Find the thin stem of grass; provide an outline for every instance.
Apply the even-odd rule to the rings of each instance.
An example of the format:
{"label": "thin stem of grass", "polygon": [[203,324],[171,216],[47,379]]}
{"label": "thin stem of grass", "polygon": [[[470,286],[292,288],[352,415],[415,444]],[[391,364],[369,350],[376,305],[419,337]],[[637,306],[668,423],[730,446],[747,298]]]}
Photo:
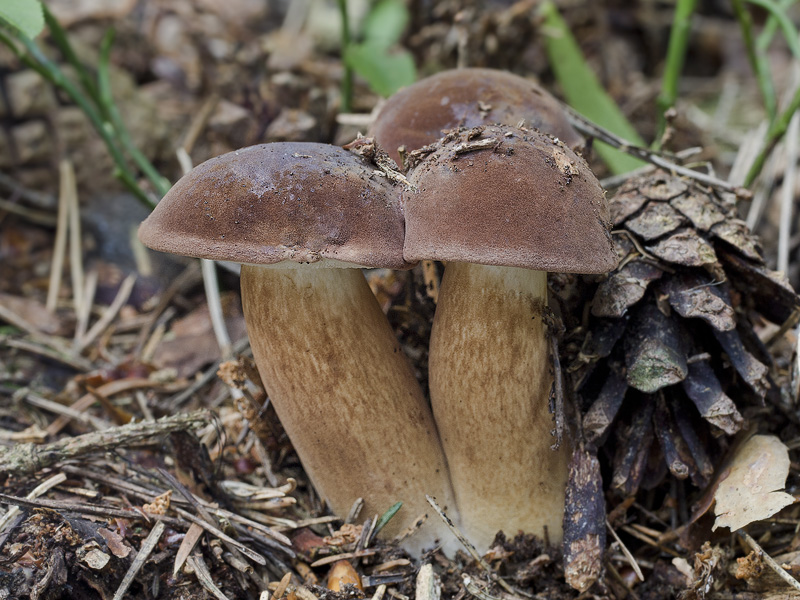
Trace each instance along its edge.
{"label": "thin stem of grass", "polygon": [[[569,27],[560,14],[557,5],[551,0],[546,0],[538,5],[538,13],[544,20],[545,45],[551,68],[568,102],[580,113],[590,120],[612,131],[620,137],[639,145],[644,142],[613,99],[609,96],[584,58],[582,52]],[[598,143],[594,148],[598,154],[615,174],[627,172],[643,165],[638,159]]]}
{"label": "thin stem of grass", "polygon": [[37,72],[53,85],[61,89],[79,106],[106,143],[117,165],[125,165],[125,159],[115,141],[105,127],[104,120],[89,100],[73,82],[66,78],[60,68],[42,53],[34,41],[20,33],[16,35],[28,53],[23,53],[11,39],[0,31],[0,40],[7,44],[23,63]]}
{"label": "thin stem of grass", "polygon": [[735,15],[739,23],[749,62],[756,76],[757,82],[769,121],[773,122],[777,114],[777,100],[765,53],[757,51],[753,34],[752,19],[750,13],[744,6],[744,0],[732,0],[731,4]]}
{"label": "thin stem of grass", "polygon": [[71,100],[81,109],[104,142],[115,163],[114,175],[141,201],[151,209],[156,203],[142,190],[130,168],[113,126],[97,108],[102,104],[98,98],[88,97],[82,90],[66,77],[60,67],[46,56],[34,41],[20,32],[14,32],[13,37],[21,43],[25,50],[24,53],[5,30],[0,29],[0,42],[4,43],[18,58],[24,64],[35,71],[52,85],[64,91]]}
{"label": "thin stem of grass", "polygon": [[[778,20],[771,12],[764,25],[764,26],[756,41],[756,49],[760,52],[766,52],[778,27]],[[778,5],[781,11],[785,11],[795,4],[797,0],[781,0]]]}
{"label": "thin stem of grass", "polygon": [[778,4],[772,0],[746,0],[750,3],[760,7],[769,12],[771,17],[775,19],[782,32],[786,42],[795,58],[800,60],[800,37],[796,28],[780,4]]}
{"label": "thin stem of grass", "polygon": [[769,128],[764,145],[751,166],[745,178],[744,187],[750,187],[761,171],[767,158],[775,146],[785,133],[795,112],[800,108],[800,86],[798,86],[786,110],[778,116]]}
{"label": "thin stem of grass", "polygon": [[[353,70],[342,60],[343,71],[340,94],[341,98],[340,107],[340,112],[347,113],[352,112],[353,82]],[[351,41],[347,4],[347,0],[338,0],[338,5],[341,18],[341,51],[343,56]]]}
{"label": "thin stem of grass", "polygon": [[75,69],[78,79],[87,95],[97,104],[99,99],[97,87],[90,74],[78,57],[68,39],[65,31],[57,20],[47,7],[43,2],[42,9],[46,25],[51,35],[53,40],[67,62]]}
{"label": "thin stem of grass", "polygon": [[653,146],[656,150],[660,147],[662,137],[666,128],[665,112],[674,105],[677,98],[678,84],[685,60],[691,27],[692,17],[696,8],[697,0],[679,0],[676,6],[670,36],[669,43],[662,84],[661,92],[657,100],[658,110],[658,126],[656,138],[653,142]]}
{"label": "thin stem of grass", "polygon": [[100,104],[107,115],[116,136],[124,149],[136,165],[154,187],[159,196],[163,197],[170,188],[170,184],[157,170],[132,141],[129,131],[120,115],[112,96],[110,80],[110,52],[114,34],[113,29],[109,29],[103,39],[98,65],[98,84]]}

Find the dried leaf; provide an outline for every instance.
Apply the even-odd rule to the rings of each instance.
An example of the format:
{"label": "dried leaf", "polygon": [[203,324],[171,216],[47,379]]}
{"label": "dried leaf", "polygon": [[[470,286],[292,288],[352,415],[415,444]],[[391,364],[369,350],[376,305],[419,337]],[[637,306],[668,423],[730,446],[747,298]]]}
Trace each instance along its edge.
{"label": "dried leaf", "polygon": [[606,531],[605,526],[606,518],[601,473],[597,457],[585,450],[579,448],[574,451],[570,463],[565,503],[563,548],[566,581],[572,587],[580,592],[587,591],[602,573]]}
{"label": "dried leaf", "polygon": [[735,311],[729,302],[728,297],[723,287],[698,274],[692,273],[682,273],[666,279],[661,286],[661,290],[668,295],[668,301],[671,307],[684,318],[700,318],[706,321],[714,328],[727,331],[736,328]]}
{"label": "dried leaf", "polygon": [[750,231],[745,222],[738,219],[728,219],[713,226],[711,231],[715,236],[736,248],[740,252],[746,257],[757,262],[763,262],[761,249],[757,239]]}
{"label": "dried leaf", "polygon": [[729,435],[733,435],[738,432],[741,427],[743,420],[733,401],[725,394],[711,366],[705,361],[698,361],[689,365],[689,373],[682,383],[687,396],[692,400],[703,418]]}
{"label": "dried leaf", "polygon": [[680,179],[662,172],[657,172],[649,177],[645,178],[645,183],[639,187],[643,195],[650,199],[664,201],[669,200],[685,192],[688,186]]}
{"label": "dried leaf", "polygon": [[694,227],[703,231],[707,231],[716,224],[722,222],[727,218],[725,214],[716,204],[708,194],[697,192],[691,192],[688,194],[679,196],[671,200],[670,204],[689,219],[692,223]]}
{"label": "dried leaf", "polygon": [[0,293],[0,306],[6,309],[21,319],[34,330],[50,335],[64,335],[68,333],[69,329],[67,322],[56,314],[52,313],[46,309],[45,305],[33,298]]}
{"label": "dried leaf", "polygon": [[[172,324],[170,337],[161,342],[152,361],[161,367],[173,367],[177,369],[179,376],[191,376],[204,366],[220,358],[219,345],[213,331],[207,305],[202,305]],[[232,339],[237,340],[247,335],[244,320],[236,298],[232,295],[227,294],[222,297],[226,325]]]}
{"label": "dried leaf", "polygon": [[130,546],[125,545],[123,537],[118,533],[109,529],[101,527],[97,531],[98,534],[103,537],[110,552],[115,556],[119,558],[124,558],[128,556],[132,549]]}
{"label": "dried leaf", "polygon": [[662,388],[683,381],[688,371],[683,333],[675,320],[664,315],[652,304],[647,304],[639,309],[629,329],[629,334],[625,341],[625,359],[628,370],[627,381],[630,386],[647,393],[652,393]]}
{"label": "dried leaf", "polygon": [[592,303],[592,314],[599,317],[620,317],[625,314],[628,308],[640,300],[643,296],[650,282],[661,277],[664,271],[644,261],[634,260],[613,273],[599,285]]}
{"label": "dried leaf", "polygon": [[176,575],[182,568],[187,559],[192,553],[197,543],[205,532],[201,526],[195,523],[191,523],[176,553],[175,561],[173,567],[173,575]]}
{"label": "dried leaf", "polygon": [[693,229],[684,229],[678,231],[667,238],[654,245],[646,247],[648,251],[665,261],[686,266],[701,266],[713,263],[717,260],[713,247]]}
{"label": "dried leaf", "polygon": [[686,223],[686,219],[667,203],[655,202],[650,202],[642,212],[634,218],[628,220],[625,224],[626,228],[648,241],[653,240],[673,231]]}
{"label": "dried leaf", "polygon": [[768,518],[795,501],[794,497],[782,491],[789,471],[790,463],[787,447],[775,436],[765,435],[755,435],[748,440],[736,451],[724,476],[719,482],[715,496],[716,505],[714,510],[717,518],[712,528],[727,527],[733,532],[753,522]]}

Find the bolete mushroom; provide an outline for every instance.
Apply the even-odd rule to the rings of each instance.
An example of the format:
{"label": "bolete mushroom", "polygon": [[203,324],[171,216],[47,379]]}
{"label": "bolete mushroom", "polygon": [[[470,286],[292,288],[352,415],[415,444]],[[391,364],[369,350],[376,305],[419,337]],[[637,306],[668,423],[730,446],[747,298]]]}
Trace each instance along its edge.
{"label": "bolete mushroom", "polygon": [[568,439],[555,451],[549,399],[553,378],[544,314],[547,307],[547,271],[601,273],[614,269],[617,260],[608,230],[609,220],[604,193],[585,161],[562,143],[538,132],[506,126],[489,126],[450,133],[437,144],[437,149],[407,175],[416,189],[403,192],[406,217],[405,260],[448,260],[439,293],[430,345],[429,378],[432,408],[446,454],[464,534],[481,550],[486,550],[499,529],[513,536],[519,530],[542,536],[546,530],[551,542],[560,543],[567,468],[571,450]]}
{"label": "bolete mushroom", "polygon": [[[357,497],[364,496],[366,514],[382,513],[399,500],[405,504],[383,533],[396,535],[429,509],[424,494],[432,494],[455,510],[448,472],[432,415],[417,381],[359,267],[409,268],[403,257],[404,226],[399,189],[358,156],[336,147],[311,143],[272,143],[246,148],[211,159],[192,170],[171,189],[140,228],[139,237],[150,248],[177,254],[242,263],[241,280],[242,301],[253,354],[270,399],[315,488],[337,514],[344,517]],[[438,519],[429,519],[410,547],[431,546],[435,538],[447,539],[450,534]]]}
{"label": "bolete mushroom", "polygon": [[583,138],[573,129],[556,99],[535,82],[505,71],[482,68],[465,68],[443,71],[423,79],[399,91],[390,97],[380,110],[371,128],[371,134],[396,162],[402,164],[398,147],[410,151],[432,143],[439,139],[446,130],[499,123],[507,125],[517,125],[523,120],[526,127],[539,129],[559,138],[572,149],[580,151],[584,144]]}

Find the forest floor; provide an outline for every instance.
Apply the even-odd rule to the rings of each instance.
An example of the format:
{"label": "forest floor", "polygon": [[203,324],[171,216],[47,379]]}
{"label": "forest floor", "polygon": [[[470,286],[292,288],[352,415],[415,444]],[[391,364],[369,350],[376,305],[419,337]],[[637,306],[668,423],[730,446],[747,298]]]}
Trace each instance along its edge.
{"label": "forest floor", "polygon": [[[566,330],[560,339],[565,379],[601,489],[600,558],[587,571],[583,593],[563,577],[577,558],[530,536],[505,531],[481,561],[464,550],[451,559],[435,549],[418,559],[408,556],[398,542],[374,536],[375,515],[359,515],[346,521],[331,515],[313,488],[270,405],[249,353],[236,272],[218,269],[221,308],[209,307],[198,262],[147,251],[135,240],[135,230],[151,210],[119,183],[108,151],[79,108],[0,45],[0,479],[0,598],[265,598],[299,600],[482,598],[800,598],[800,584],[786,582],[800,572],[800,511],[793,503],[800,486],[800,418],[797,414],[796,330],[800,302],[776,270],[783,242],[788,282],[800,285],[798,218],[792,214],[800,185],[786,175],[798,167],[790,144],[774,153],[750,193],[742,197],[653,170],[627,183],[613,175],[595,153],[586,158],[609,190],[615,227],[626,232],[617,249],[636,263],[616,278],[552,278]],[[343,72],[335,3],[246,0],[54,0],[48,3],[84,63],[97,66],[104,34],[114,26],[109,85],[134,143],[171,183],[182,175],[181,155],[195,165],[225,152],[261,142],[310,141],[343,145],[367,130],[381,98],[357,76],[350,113],[340,112]],[[722,180],[735,179],[766,115],[739,24],[728,2],[698,3],[667,147],[674,152],[697,147],[690,160]],[[418,78],[459,66],[499,68],[535,80],[562,97],[545,49],[546,29],[533,1],[408,1],[409,24],[398,45],[413,55]],[[609,1],[557,3],[591,68],[640,135],[649,142],[656,135],[662,74],[675,3]],[[440,278],[441,264],[404,272],[372,271],[367,277],[422,382],[427,385],[427,344],[435,303],[426,290]],[[672,206],[717,256],[701,274],[675,256],[659,254],[635,217],[656,206]],[[682,377],[657,392],[625,375],[643,352],[640,338],[686,347]],[[767,55],[780,100],[790,96],[800,77],[789,49],[777,42]],[[733,226],[724,232],[696,221],[677,201],[690,197]],[[714,529],[714,504],[728,493],[739,525]],[[75,75],[45,33],[37,41],[66,73]],[[691,384],[715,391],[713,416],[690,391]],[[209,316],[222,314],[231,345],[221,345]],[[719,285],[719,290],[682,305],[676,297]],[[745,490],[724,491],[742,464]],[[769,511],[785,481],[789,507]],[[352,584],[332,591],[327,580],[333,571]],[[369,10],[364,1],[349,4],[357,18]],[[687,324],[692,317],[704,319],[704,329]],[[586,419],[603,409],[606,422]],[[156,191],[142,178],[141,185],[152,198]]]}

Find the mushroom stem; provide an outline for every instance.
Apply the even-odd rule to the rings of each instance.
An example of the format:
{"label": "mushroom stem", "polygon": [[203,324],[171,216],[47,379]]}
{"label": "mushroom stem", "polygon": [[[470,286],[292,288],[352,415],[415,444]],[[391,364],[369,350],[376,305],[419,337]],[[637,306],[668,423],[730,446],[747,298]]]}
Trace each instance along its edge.
{"label": "mushroom stem", "polygon": [[[387,537],[397,534],[429,510],[424,494],[434,495],[454,513],[455,509],[447,466],[430,409],[390,327],[359,268],[289,268],[243,265],[241,275],[243,307],[254,356],[271,401],[316,489],[337,515],[345,515],[359,495],[365,499],[363,515],[381,514],[399,500],[404,506],[383,531]],[[439,519],[432,518],[410,540],[410,550],[433,546],[434,537],[449,543],[451,536]]]}
{"label": "mushroom stem", "polygon": [[439,294],[430,344],[429,377],[432,406],[448,464],[464,533],[482,551],[487,550],[499,529],[513,537],[519,530],[543,536],[546,531],[551,543],[560,543],[570,448],[567,443],[552,451],[554,422],[549,407],[549,395],[553,378],[547,334],[541,313],[547,304],[547,273],[528,269],[450,262],[446,267]]}

